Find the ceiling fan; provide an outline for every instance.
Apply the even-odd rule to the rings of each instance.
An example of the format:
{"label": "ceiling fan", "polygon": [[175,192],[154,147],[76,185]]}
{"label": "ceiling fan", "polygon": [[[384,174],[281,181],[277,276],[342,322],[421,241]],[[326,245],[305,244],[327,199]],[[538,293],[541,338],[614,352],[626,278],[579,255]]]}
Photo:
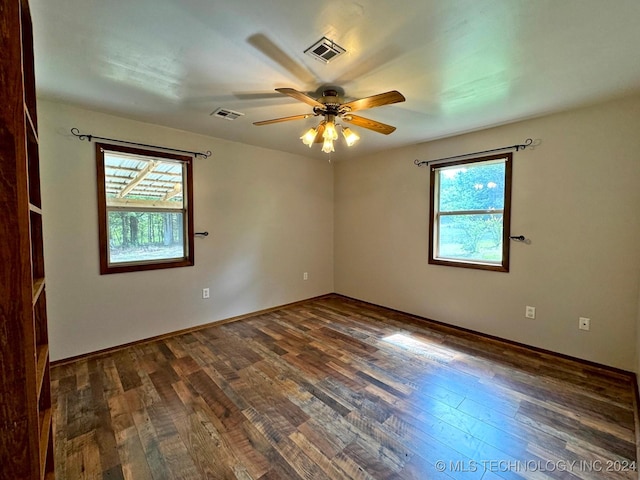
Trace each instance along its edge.
{"label": "ceiling fan", "polygon": [[255,122],[254,125],[261,126],[288,121],[305,119],[314,116],[323,116],[324,118],[316,128],[309,129],[301,138],[304,144],[310,147],[315,143],[323,143],[322,151],[326,153],[334,152],[333,141],[338,139],[337,126],[341,127],[343,135],[348,146],[352,146],[359,139],[358,135],[349,128],[337,123],[336,119],[380,133],[387,135],[395,131],[396,127],[353,114],[352,112],[405,101],[405,97],[395,90],[343,103],[337,87],[323,89],[321,98],[315,99],[303,93],[291,88],[276,88],[277,92],[290,96],[313,107],[313,113],[297,115]]}

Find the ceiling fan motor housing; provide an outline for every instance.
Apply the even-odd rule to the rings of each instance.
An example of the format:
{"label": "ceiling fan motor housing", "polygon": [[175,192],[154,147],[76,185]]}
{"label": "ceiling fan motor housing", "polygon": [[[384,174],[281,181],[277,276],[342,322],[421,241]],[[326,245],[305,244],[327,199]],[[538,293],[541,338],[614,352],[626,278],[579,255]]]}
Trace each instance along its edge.
{"label": "ceiling fan motor housing", "polygon": [[[322,88],[322,95],[317,99],[291,88],[277,88],[276,91],[294,98],[313,107],[313,116],[324,116],[325,118],[318,126],[318,130],[326,124],[334,123],[336,119],[341,119],[354,125],[387,135],[395,131],[396,127],[353,114],[352,112],[406,101],[405,97],[399,92],[394,90],[344,103],[341,97],[342,91],[339,87],[330,87]],[[308,118],[310,114],[303,114],[257,122],[253,125],[264,125]]]}
{"label": "ceiling fan motor housing", "polygon": [[323,91],[323,96],[317,99],[317,101],[323,104],[325,108],[319,107],[314,107],[314,112],[318,115],[329,115],[338,116],[346,112],[341,108],[342,101],[337,90],[332,89],[328,89]]}

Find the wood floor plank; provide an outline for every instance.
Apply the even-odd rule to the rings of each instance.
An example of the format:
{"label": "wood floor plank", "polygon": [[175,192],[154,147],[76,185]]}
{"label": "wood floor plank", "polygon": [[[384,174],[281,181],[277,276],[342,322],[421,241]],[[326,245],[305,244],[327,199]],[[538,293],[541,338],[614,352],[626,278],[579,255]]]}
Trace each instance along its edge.
{"label": "wood floor plank", "polygon": [[99,446],[96,441],[96,437],[94,432],[90,432],[73,438],[68,446],[70,454],[67,460],[66,471],[69,478],[86,479],[90,479],[99,478],[102,474],[102,468],[100,460]]}
{"label": "wood floor plank", "polygon": [[[373,480],[427,479],[444,480],[628,480],[637,478],[635,393],[632,375],[507,343],[336,295],[331,295],[229,322],[57,366],[51,369],[57,479],[159,480],[163,479],[296,480],[300,479]],[[609,473],[596,469],[609,466],[618,468]]]}
{"label": "wood floor plank", "polygon": [[89,379],[91,387],[92,397],[92,405],[95,416],[96,424],[94,430],[99,451],[99,457],[101,465],[101,470],[108,471],[119,466],[120,459],[117,453],[117,447],[114,433],[111,425],[108,405],[104,396],[103,376],[101,371],[95,370],[90,373]]}
{"label": "wood floor plank", "polygon": [[[194,458],[188,451],[185,444],[185,440],[179,435],[179,430],[173,422],[174,419],[166,408],[162,405],[154,405],[148,408],[149,417],[157,435],[158,447],[164,459],[165,464],[172,474],[171,478],[190,480],[196,480],[202,478],[201,474],[196,466]],[[178,421],[185,422],[184,418]]]}
{"label": "wood floor plank", "polygon": [[[137,431],[133,425],[125,429],[116,431],[116,439],[121,462],[123,475],[126,480],[154,480],[148,463],[150,459],[145,454]],[[67,478],[74,478],[72,475]]]}
{"label": "wood floor plank", "polygon": [[234,470],[238,465],[238,460],[232,449],[213,425],[201,411],[195,411],[183,424],[188,434],[186,445],[189,454],[193,459],[202,478],[235,478]]}
{"label": "wood floor plank", "polygon": [[157,433],[145,408],[138,410],[133,410],[131,413],[133,421],[137,430],[139,439],[147,461],[150,472],[154,480],[173,478],[166,464],[165,458],[160,450]]}

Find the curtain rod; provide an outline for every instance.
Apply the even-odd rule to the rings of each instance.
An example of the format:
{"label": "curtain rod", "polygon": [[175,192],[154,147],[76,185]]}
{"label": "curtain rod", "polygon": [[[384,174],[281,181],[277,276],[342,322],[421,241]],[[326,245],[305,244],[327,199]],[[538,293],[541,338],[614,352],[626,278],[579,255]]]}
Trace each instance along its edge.
{"label": "curtain rod", "polygon": [[527,138],[523,144],[519,144],[491,149],[482,151],[474,152],[431,160],[420,161],[419,159],[414,160],[414,164],[420,167],[438,162],[442,162],[448,160],[456,159],[474,155],[511,150],[519,151],[521,149],[525,149],[533,144],[533,140],[531,138]]}
{"label": "curtain rod", "polygon": [[81,134],[78,128],[73,127],[75,128],[71,128],[71,132],[73,135],[81,140],[87,139],[90,143],[94,139],[104,140],[138,146],[158,149],[182,153],[190,154],[196,157],[200,156],[204,158],[209,158],[212,153],[211,151],[203,152],[196,152],[165,147],[161,146],[144,144],[140,143],[97,136],[90,134]]}

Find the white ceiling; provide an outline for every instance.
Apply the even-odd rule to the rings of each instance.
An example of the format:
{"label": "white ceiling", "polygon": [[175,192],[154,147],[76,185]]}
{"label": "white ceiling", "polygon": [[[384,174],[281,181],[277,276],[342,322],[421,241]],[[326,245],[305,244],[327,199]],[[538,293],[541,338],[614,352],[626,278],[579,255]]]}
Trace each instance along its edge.
{"label": "white ceiling", "polygon": [[[434,139],[544,114],[640,90],[640,26],[640,0],[325,0],[314,2],[302,0],[31,0],[35,45],[37,86],[42,97],[57,99],[122,116],[263,147],[326,158],[317,144],[310,150],[298,139],[303,132],[318,123],[318,117],[258,127],[251,124],[256,121],[312,112],[310,106],[273,91],[283,86],[314,94],[325,84],[343,88],[347,101],[396,89],[406,96],[406,102],[357,112],[363,116],[398,127],[390,136],[355,127],[363,139],[351,149],[339,140],[332,158],[337,159]],[[327,66],[303,53],[305,49],[325,35],[348,51]],[[233,122],[209,116],[219,106],[246,114]]]}

